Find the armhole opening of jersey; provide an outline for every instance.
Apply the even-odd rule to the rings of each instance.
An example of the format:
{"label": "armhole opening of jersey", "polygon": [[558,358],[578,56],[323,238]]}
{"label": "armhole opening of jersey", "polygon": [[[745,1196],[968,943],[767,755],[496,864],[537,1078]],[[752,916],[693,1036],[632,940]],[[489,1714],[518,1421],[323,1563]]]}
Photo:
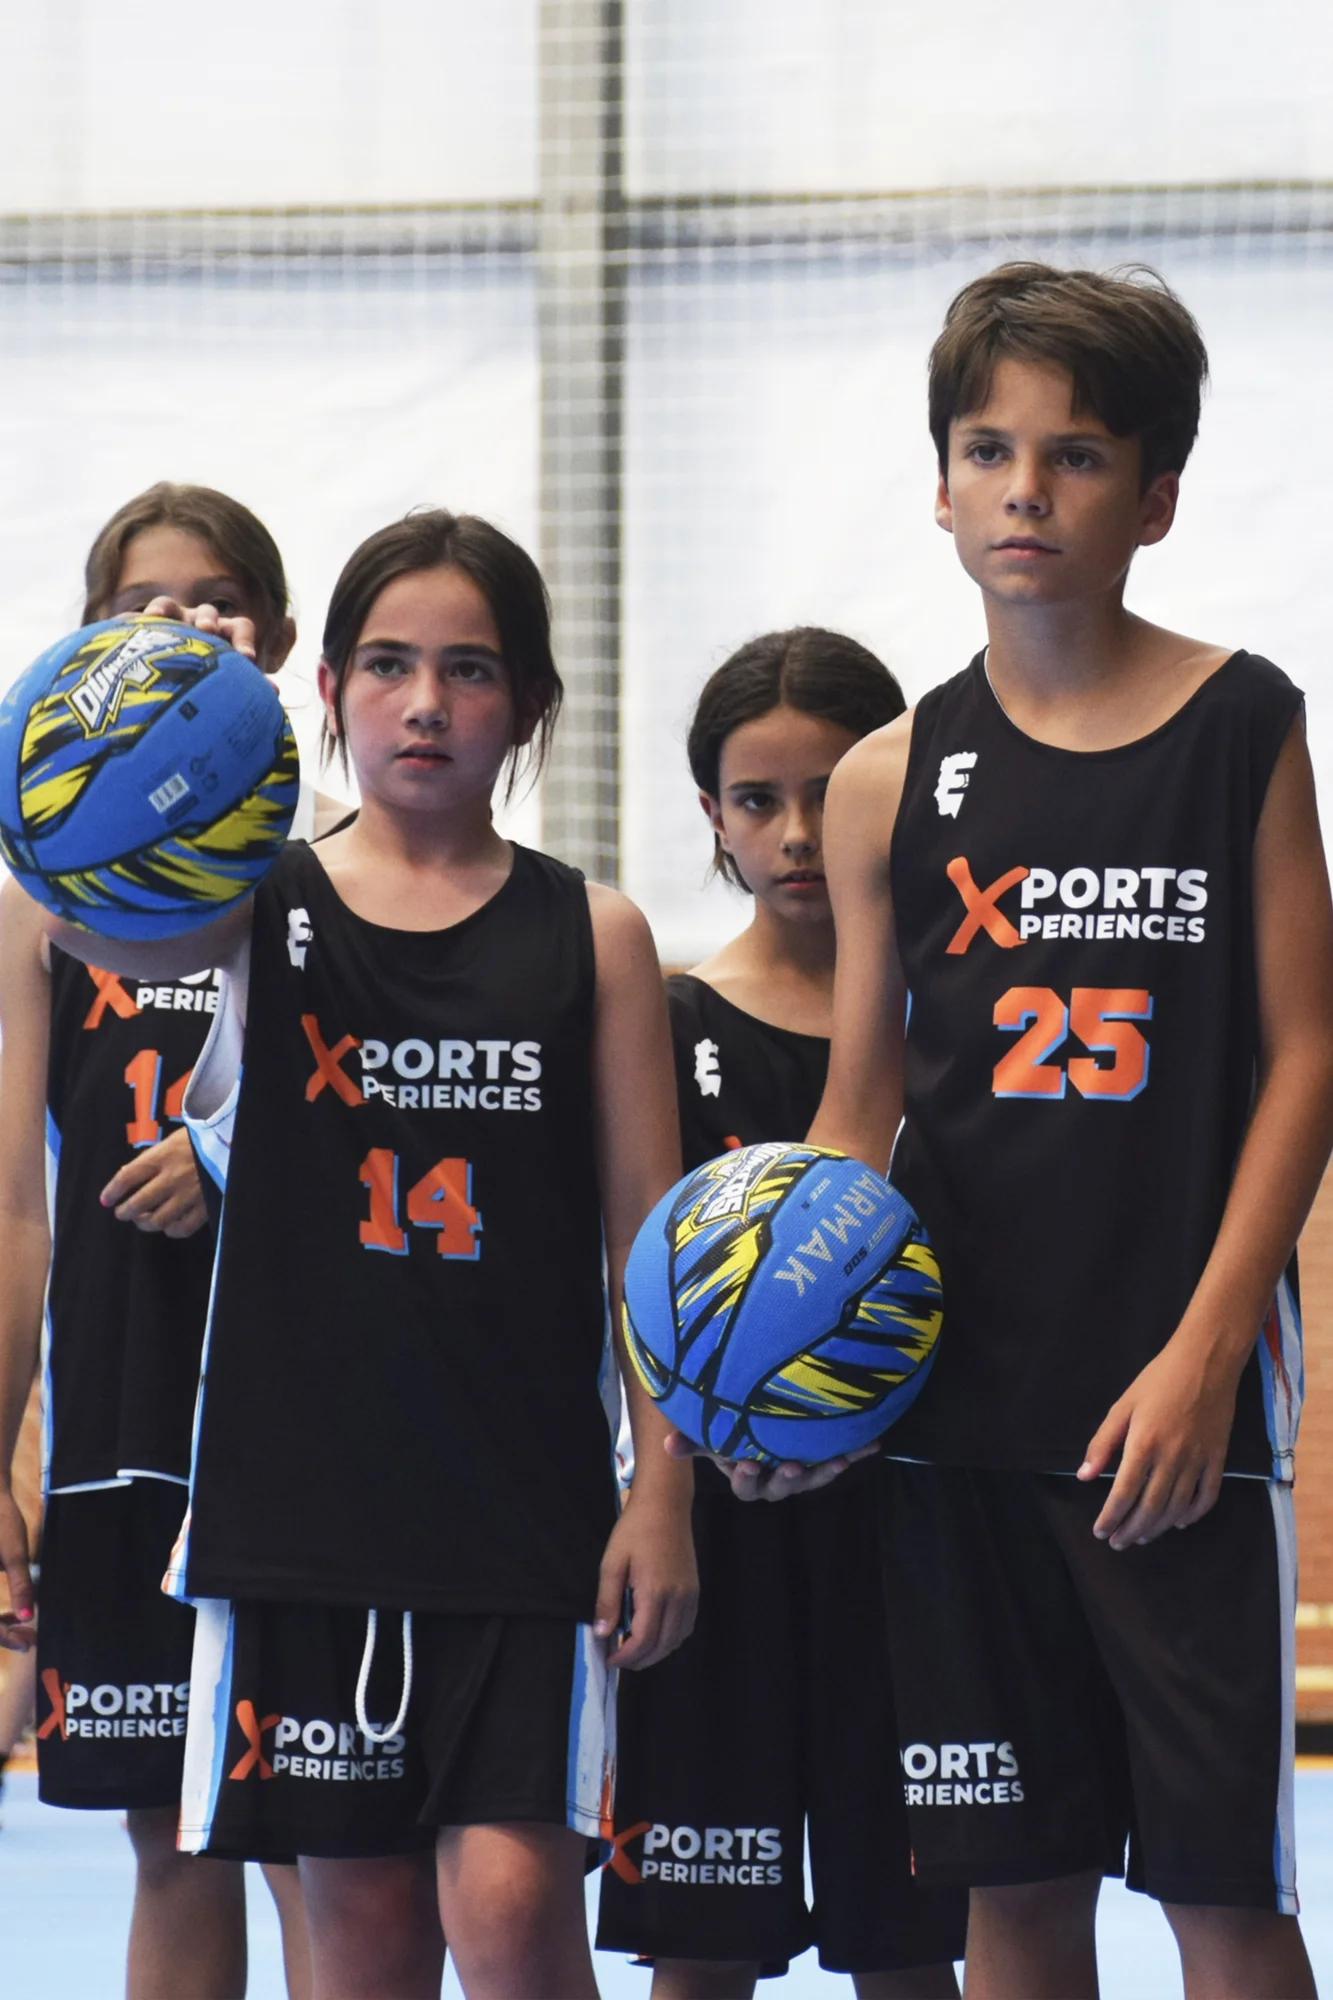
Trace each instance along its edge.
{"label": "armhole opening of jersey", "polygon": [[245,1006],[248,989],[249,945],[247,940],[234,970],[221,975],[218,1007],[204,1045],[189,1082],[182,1107],[189,1125],[205,1128],[222,1120],[233,1108],[240,1081],[245,1027]]}

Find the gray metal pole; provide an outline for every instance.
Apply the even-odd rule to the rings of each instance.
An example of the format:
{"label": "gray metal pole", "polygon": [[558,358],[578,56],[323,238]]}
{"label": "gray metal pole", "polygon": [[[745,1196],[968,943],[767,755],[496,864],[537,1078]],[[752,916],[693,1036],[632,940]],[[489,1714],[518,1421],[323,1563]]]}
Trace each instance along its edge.
{"label": "gray metal pole", "polygon": [[627,240],[623,177],[623,6],[620,0],[539,0],[540,198],[538,245],[541,401],[540,486],[542,564],[554,604],[556,649],[568,697],[543,793],[543,840],[551,851],[599,879],[616,882],[619,869],[622,425]]}

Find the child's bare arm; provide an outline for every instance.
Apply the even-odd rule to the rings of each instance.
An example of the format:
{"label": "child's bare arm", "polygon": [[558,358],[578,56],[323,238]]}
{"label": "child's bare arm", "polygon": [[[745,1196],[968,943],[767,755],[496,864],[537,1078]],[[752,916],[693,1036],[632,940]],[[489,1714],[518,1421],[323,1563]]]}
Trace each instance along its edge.
{"label": "child's bare arm", "polygon": [[901,1115],[905,989],[896,946],[890,875],[891,842],[907,767],[912,718],[910,713],[854,746],[834,770],[828,786],[823,835],[826,870],[837,935],[832,1039],[827,1084],[809,1136],[812,1142],[838,1149],[885,1172]]}
{"label": "child's bare arm", "polygon": [[1260,1054],[1255,1104],[1216,1241],[1186,1313],[1172,1338],[1112,1408],[1090,1442],[1080,1477],[1095,1478],[1121,1453],[1121,1465],[1093,1531],[1119,1550],[1199,1520],[1217,1501],[1239,1380],[1319,1182],[1333,1139],[1333,917],[1309,758],[1300,721],[1295,723],[1273,769],[1254,848],[1255,960],[1259,1010]]}
{"label": "child's bare arm", "polygon": [[672,1055],[661,974],[648,925],[638,910],[615,891],[589,886],[597,961],[597,990],[594,1065],[595,1114],[610,1306],[634,1444],[635,1474],[631,1492],[602,1559],[595,1628],[608,1638],[619,1623],[627,1589],[634,1600],[631,1631],[609,1655],[610,1664],[633,1668],[649,1666],[679,1645],[692,1630],[698,1591],[691,1530],[692,1469],[666,1456],[668,1425],[624,1358],[621,1313],[624,1268],[630,1245],[651,1208],[680,1175],[680,1150]]}
{"label": "child's bare arm", "polygon": [[42,926],[37,908],[9,882],[0,893],[0,1266],[4,1276],[0,1288],[0,1559],[8,1578],[11,1612],[0,1614],[0,1647],[25,1648],[33,1642],[33,1601],[27,1531],[10,1486],[11,1463],[37,1363],[50,1246],[45,1187],[44,1118],[51,984],[42,962]]}

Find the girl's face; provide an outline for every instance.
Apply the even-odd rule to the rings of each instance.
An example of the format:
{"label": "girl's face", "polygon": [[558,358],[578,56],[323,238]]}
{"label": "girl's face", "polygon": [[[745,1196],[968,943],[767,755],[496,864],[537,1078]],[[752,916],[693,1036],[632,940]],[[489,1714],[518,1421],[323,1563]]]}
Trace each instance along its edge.
{"label": "girl's face", "polygon": [[[454,567],[435,567],[402,575],[386,585],[372,605],[342,681],[343,730],[362,793],[403,811],[453,811],[471,804],[487,809],[505,758],[524,736],[517,726],[511,684],[494,615],[484,594],[466,573]],[[329,731],[336,735],[335,674],[323,660],[318,673]]]}
{"label": "girl's face", "polygon": [[721,843],[756,899],[785,921],[828,922],[831,916],[822,858],[822,827],[824,796],[833,767],[858,738],[841,724],[781,705],[731,731],[721,746],[718,799],[700,792],[700,801]]}
{"label": "girl's face", "polygon": [[268,633],[269,606],[251,581],[229,568],[207,541],[186,530],[163,523],[136,531],[126,546],[114,597],[98,613],[103,618],[142,611],[153,598],[166,595],[185,608],[211,603],[223,617],[244,616],[254,622],[261,664],[267,672],[276,672],[289,652],[296,633],[291,620],[286,618],[276,633]]}

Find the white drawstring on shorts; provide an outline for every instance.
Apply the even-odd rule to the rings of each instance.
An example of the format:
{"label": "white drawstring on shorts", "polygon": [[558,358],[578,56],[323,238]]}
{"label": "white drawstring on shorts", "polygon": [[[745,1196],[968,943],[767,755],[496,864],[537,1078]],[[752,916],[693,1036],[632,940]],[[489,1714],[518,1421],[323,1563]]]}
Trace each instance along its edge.
{"label": "white drawstring on shorts", "polygon": [[365,1740],[372,1745],[382,1745],[401,1733],[410,1700],[413,1676],[412,1613],[405,1610],[402,1615],[402,1644],[403,1666],[400,1701],[395,1719],[382,1732],[373,1728],[366,1714],[366,1697],[376,1644],[378,1612],[373,1608],[368,1611],[366,1635],[356,1692],[356,1722]]}

